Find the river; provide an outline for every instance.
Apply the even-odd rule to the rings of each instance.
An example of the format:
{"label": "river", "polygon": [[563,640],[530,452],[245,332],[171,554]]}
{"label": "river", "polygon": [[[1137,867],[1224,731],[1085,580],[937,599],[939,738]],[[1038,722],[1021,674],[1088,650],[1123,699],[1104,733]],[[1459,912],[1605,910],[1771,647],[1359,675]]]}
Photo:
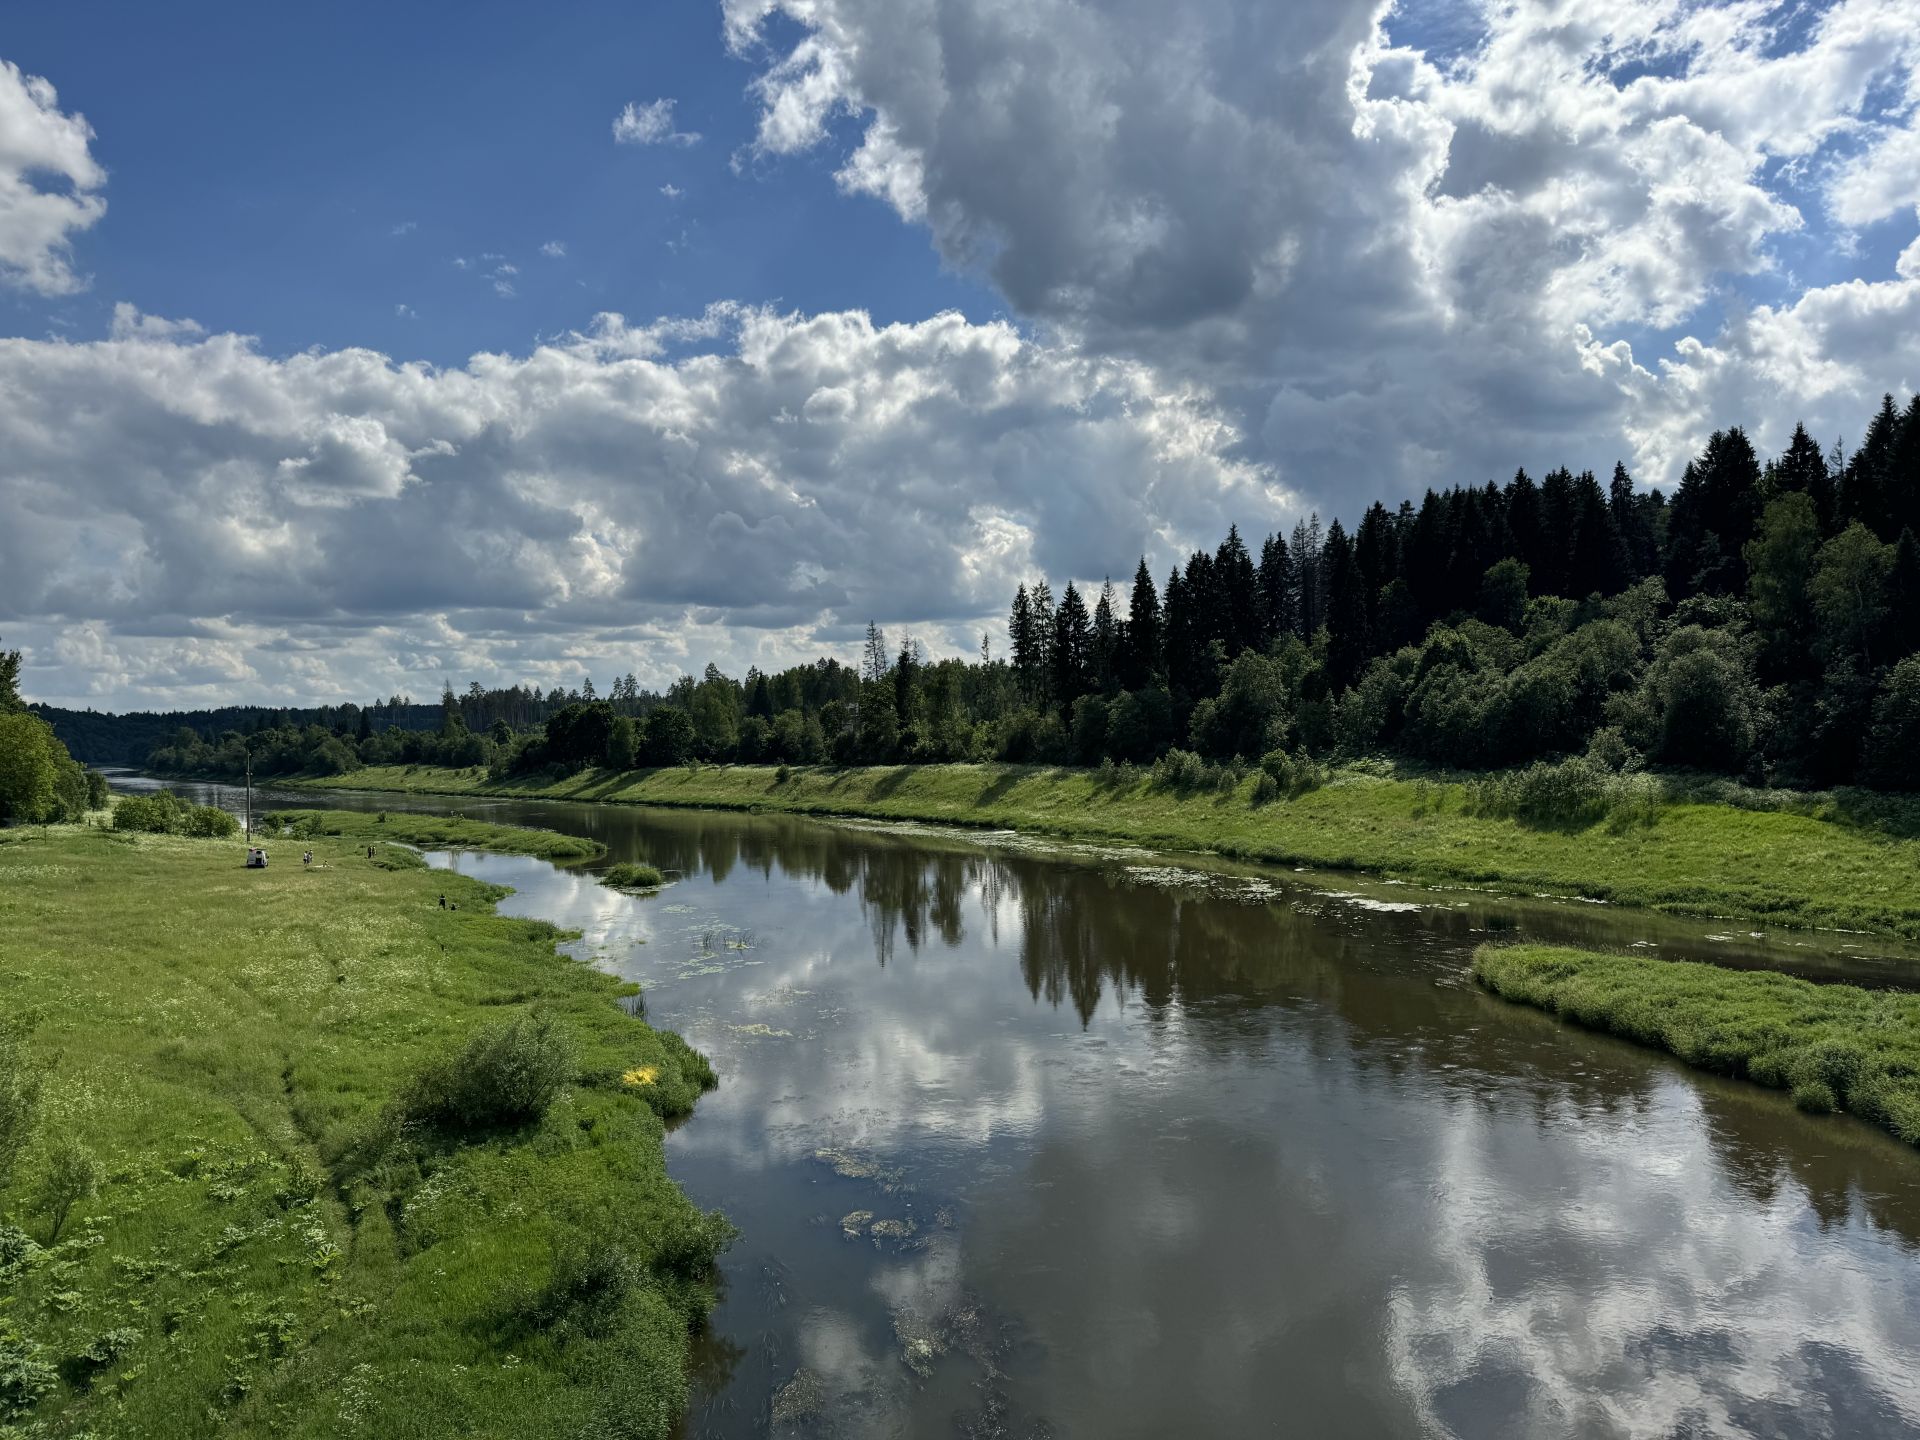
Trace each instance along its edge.
{"label": "river", "polygon": [[[1844,937],[1784,937],[1574,904],[1529,902],[950,831],[559,803],[300,793],[266,803],[444,810],[586,834],[675,877],[658,895],[631,897],[538,859],[463,853],[432,860],[515,888],[501,908],[582,931],[575,953],[644,986],[647,1014],[711,1055],[722,1083],[668,1139],[670,1168],[691,1195],[738,1224],[685,1436],[1464,1436],[1913,1436],[1920,1428],[1920,1155],[1849,1119],[1803,1117],[1775,1093],[1689,1071],[1674,1061],[1487,996],[1466,975],[1471,948],[1490,936],[1562,939],[1873,979],[1914,961]],[[175,787],[230,804],[228,787]]]}

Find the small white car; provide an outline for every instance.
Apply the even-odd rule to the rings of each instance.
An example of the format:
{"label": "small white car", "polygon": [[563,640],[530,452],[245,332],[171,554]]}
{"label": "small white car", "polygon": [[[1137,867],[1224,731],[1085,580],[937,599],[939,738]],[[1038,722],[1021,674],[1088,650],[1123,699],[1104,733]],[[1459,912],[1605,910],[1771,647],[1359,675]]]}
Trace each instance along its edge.
{"label": "small white car", "polygon": [[268,860],[266,851],[261,847],[249,847],[247,853],[246,868],[267,868]]}

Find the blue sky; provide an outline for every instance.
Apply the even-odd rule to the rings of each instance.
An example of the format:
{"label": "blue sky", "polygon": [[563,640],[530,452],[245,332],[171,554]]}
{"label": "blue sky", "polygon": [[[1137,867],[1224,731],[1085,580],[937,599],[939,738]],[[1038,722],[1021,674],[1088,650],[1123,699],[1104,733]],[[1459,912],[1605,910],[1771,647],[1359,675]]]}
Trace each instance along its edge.
{"label": "blue sky", "polygon": [[436,693],[448,681],[566,683],[630,671],[654,686],[713,661],[734,672],[855,651],[869,619],[945,653],[974,653],[1022,580],[1090,583],[1243,534],[1562,463],[1669,486],[1715,428],[1741,423],[1767,453],[1802,420],[1824,441],[1858,437],[1881,394],[1920,386],[1920,9],[1909,0],[1817,0],[1765,8],[1684,0],[1569,0],[1547,7],[1405,0],[1383,16],[1374,0],[690,0],[672,5],[15,6],[0,37],[0,636],[23,648],[35,697],[105,708]]}
{"label": "blue sky", "polygon": [[[270,353],[358,345],[450,366],[481,350],[525,351],[536,337],[584,326],[595,313],[697,314],[716,297],[812,311],[864,308],[883,322],[956,309],[983,320],[1005,309],[989,290],[944,268],[924,238],[875,200],[836,193],[829,151],[732,170],[729,158],[752,140],[757,111],[745,92],[754,68],[725,52],[718,9],[700,3],[530,6],[495,2],[460,6],[457,24],[442,7],[351,3],[313,9],[236,3],[171,6],[76,3],[14,9],[0,52],[29,73],[57,78],[63,107],[84,113],[99,137],[94,154],[108,168],[112,220],[78,242],[76,264],[94,278],[85,294],[51,299],[0,289],[0,322],[10,334],[92,336],[105,330],[115,300],[132,299],[145,311],[257,336]],[[610,122],[626,103],[674,97],[676,123],[703,136],[693,147],[615,145]],[[490,254],[516,267],[511,300],[493,293]],[[567,250],[559,260],[540,253],[555,240]]]}

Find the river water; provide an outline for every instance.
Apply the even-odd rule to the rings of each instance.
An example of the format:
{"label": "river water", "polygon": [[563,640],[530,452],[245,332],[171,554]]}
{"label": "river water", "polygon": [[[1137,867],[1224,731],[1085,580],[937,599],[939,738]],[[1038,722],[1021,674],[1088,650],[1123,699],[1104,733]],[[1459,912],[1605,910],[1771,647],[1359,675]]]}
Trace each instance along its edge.
{"label": "river water", "polygon": [[738,1225],[685,1436],[1694,1436],[1920,1436],[1920,1156],[1851,1119],[1802,1117],[1777,1094],[1712,1077],[1483,994],[1466,975],[1471,947],[1489,938],[1543,937],[1873,979],[1916,962],[1835,937],[1772,940],[1702,923],[988,836],[697,812],[333,794],[279,802],[447,810],[589,835],[676,877],[656,896],[630,897],[534,858],[457,854],[433,860],[516,889],[500,908],[581,930],[576,953],[644,986],[647,1013],[712,1056],[722,1083],[668,1139],[670,1168],[692,1196]]}

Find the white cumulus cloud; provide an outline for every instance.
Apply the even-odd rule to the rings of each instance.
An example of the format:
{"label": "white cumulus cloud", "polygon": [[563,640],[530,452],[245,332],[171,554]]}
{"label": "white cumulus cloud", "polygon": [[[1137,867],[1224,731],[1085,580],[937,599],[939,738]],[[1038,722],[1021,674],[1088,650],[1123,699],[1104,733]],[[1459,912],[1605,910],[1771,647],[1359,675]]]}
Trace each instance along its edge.
{"label": "white cumulus cloud", "polygon": [[101,194],[107,175],[91,153],[92,129],[81,115],[62,112],[54,86],[43,78],[24,74],[15,64],[0,59],[0,282],[44,295],[64,295],[83,289],[87,281],[71,267],[71,237],[92,227],[107,210]]}
{"label": "white cumulus cloud", "polygon": [[[248,339],[127,312],[109,339],[87,344],[0,339],[0,460],[8,523],[0,528],[0,630],[30,649],[38,696],[98,704],[181,703],[240,693],[327,697],[437,688],[439,674],[551,680],[616,665],[663,684],[686,666],[785,662],[852,645],[867,619],[913,627],[938,649],[975,649],[981,623],[997,623],[1014,583],[1040,567],[1056,577],[1128,567],[1148,535],[1210,542],[1230,521],[1276,520],[1292,504],[1266,470],[1235,457],[1235,431],[1206,399],[1134,362],[1036,344],[1005,323],[974,325],[954,313],[885,327],[856,312],[807,316],[725,305],[700,316],[632,326],[616,315],[524,355],[485,354],[445,371],[358,349],[267,357]],[[53,641],[80,627],[114,658],[95,672],[61,662]]]}
{"label": "white cumulus cloud", "polygon": [[[1362,0],[1196,0],[1172,9],[1105,0],[722,0],[729,46],[756,66],[757,153],[778,158],[828,143],[836,117],[857,116],[860,138],[837,172],[838,183],[926,227],[943,259],[988,278],[1020,314],[1097,353],[1140,357],[1217,393],[1297,489],[1347,511],[1371,498],[1564,462],[1602,467],[1625,457],[1653,480],[1672,481],[1674,460],[1716,425],[1742,422],[1784,440],[1802,396],[1776,394],[1759,372],[1719,389],[1668,378],[1698,368],[1701,345],[1731,367],[1747,365],[1739,287],[1791,288],[1779,250],[1826,217],[1802,211],[1810,191],[1848,225],[1902,213],[1916,197],[1914,129],[1920,10],[1904,0],[1844,0],[1813,7],[1610,0],[1447,7]],[[1843,400],[1864,417],[1881,391],[1914,382],[1895,330],[1825,331],[1852,350],[1823,357],[1858,383]],[[1637,345],[1663,419],[1656,428],[1637,412],[1647,397],[1594,362],[1594,346]],[[1904,273],[1867,276],[1884,311],[1912,280]],[[1430,33],[1448,38],[1445,54],[1421,48]]]}

